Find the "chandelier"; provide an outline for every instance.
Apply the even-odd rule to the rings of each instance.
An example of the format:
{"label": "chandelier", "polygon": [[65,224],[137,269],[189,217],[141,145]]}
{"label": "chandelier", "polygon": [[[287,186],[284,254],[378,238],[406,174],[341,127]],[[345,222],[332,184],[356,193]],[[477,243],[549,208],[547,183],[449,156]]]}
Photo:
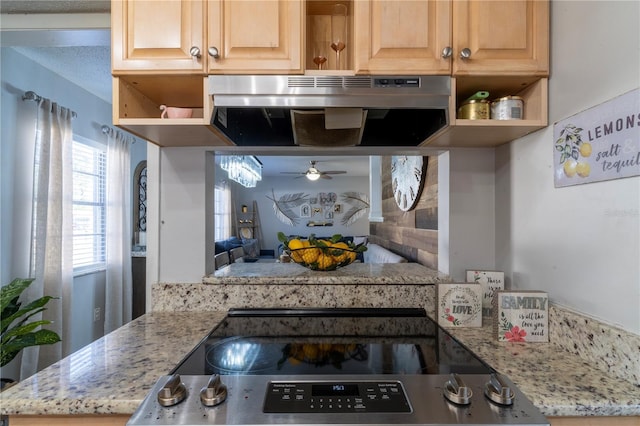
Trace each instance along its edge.
{"label": "chandelier", "polygon": [[258,181],[262,180],[262,163],[254,156],[229,155],[227,156],[221,156],[220,166],[223,170],[227,171],[229,179],[237,182],[245,187],[250,188],[255,187]]}

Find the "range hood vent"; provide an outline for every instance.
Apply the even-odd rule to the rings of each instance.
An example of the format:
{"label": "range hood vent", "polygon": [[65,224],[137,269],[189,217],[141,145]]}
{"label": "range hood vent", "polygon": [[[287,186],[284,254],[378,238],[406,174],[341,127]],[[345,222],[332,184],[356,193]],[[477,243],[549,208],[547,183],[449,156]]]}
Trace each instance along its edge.
{"label": "range hood vent", "polygon": [[[239,146],[294,146],[298,145],[331,146],[419,146],[432,135],[447,126],[450,92],[450,77],[446,76],[269,76],[213,75],[209,77],[209,93],[213,96],[214,110],[211,122]],[[335,129],[325,115],[326,109],[331,109],[331,117],[335,117],[337,109],[360,109],[363,118],[357,127]],[[306,111],[313,120],[300,120]],[[347,134],[352,135],[348,140],[338,140]],[[305,128],[305,121],[313,124],[313,128]],[[324,126],[318,125],[318,119],[325,122]],[[304,145],[298,142],[305,139]]]}

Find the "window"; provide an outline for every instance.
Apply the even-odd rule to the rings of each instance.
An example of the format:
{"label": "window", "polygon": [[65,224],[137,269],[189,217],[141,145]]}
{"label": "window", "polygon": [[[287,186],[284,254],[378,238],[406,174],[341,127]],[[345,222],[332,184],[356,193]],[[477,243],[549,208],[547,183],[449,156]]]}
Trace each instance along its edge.
{"label": "window", "polygon": [[230,209],[231,203],[231,196],[229,188],[226,182],[215,186],[214,201],[215,199],[214,214],[214,241],[220,241],[229,238],[231,234],[231,213]]}
{"label": "window", "polygon": [[106,237],[105,226],[106,207],[105,203],[106,181],[106,152],[105,148],[91,142],[83,143],[74,140],[73,145],[73,264],[75,275],[105,268],[106,248],[105,241]]}

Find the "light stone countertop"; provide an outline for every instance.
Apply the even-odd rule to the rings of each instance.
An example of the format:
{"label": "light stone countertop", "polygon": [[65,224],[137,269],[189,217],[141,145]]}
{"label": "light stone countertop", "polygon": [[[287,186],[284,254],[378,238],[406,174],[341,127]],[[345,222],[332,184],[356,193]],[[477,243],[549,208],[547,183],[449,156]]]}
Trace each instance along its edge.
{"label": "light stone countertop", "polygon": [[350,285],[367,284],[434,284],[440,282],[450,282],[449,276],[428,268],[418,263],[389,263],[385,264],[367,263],[356,263],[328,272],[310,270],[303,266],[293,263],[233,263],[216,271],[211,275],[203,278],[203,282],[207,284],[323,284],[346,284]]}
{"label": "light stone countertop", "polygon": [[25,380],[0,393],[0,415],[17,415],[132,414],[158,379],[167,373],[224,318],[225,313],[197,312],[146,314]]}
{"label": "light stone countertop", "polygon": [[632,383],[612,376],[596,368],[590,363],[552,343],[499,342],[494,338],[491,321],[487,320],[486,324],[480,328],[465,328],[447,329],[454,337],[497,371],[508,376],[529,399],[547,416],[640,416],[640,388]]}

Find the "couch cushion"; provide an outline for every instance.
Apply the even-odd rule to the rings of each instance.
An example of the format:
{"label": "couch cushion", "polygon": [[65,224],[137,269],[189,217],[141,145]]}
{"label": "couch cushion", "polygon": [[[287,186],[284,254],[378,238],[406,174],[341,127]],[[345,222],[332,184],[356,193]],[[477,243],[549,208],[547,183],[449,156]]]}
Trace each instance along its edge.
{"label": "couch cushion", "polygon": [[406,263],[409,261],[407,259],[390,251],[383,247],[376,244],[369,243],[367,246],[367,251],[364,252],[364,263]]}

